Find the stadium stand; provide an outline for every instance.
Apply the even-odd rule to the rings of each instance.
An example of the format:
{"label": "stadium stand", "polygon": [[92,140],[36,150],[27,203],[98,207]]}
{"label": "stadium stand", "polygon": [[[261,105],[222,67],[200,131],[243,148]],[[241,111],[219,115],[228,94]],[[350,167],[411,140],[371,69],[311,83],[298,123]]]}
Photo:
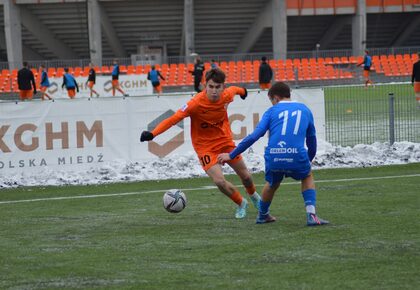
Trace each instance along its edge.
{"label": "stadium stand", "polygon": [[[351,66],[362,61],[362,57],[329,57],[323,58],[310,58],[279,60],[270,60],[269,64],[273,68],[275,80],[288,82],[299,81],[319,81],[356,78],[355,70]],[[385,77],[406,77],[411,75],[412,66],[418,59],[418,54],[398,54],[396,55],[374,55],[372,58],[373,63],[372,70],[378,75],[382,75]],[[258,60],[250,61],[239,61],[221,61],[219,67],[226,72],[227,79],[226,84],[256,84],[258,81],[258,72],[260,63]],[[192,86],[193,80],[190,71],[194,68],[192,63],[184,64],[186,63],[156,65],[157,70],[160,70],[166,81],[162,81],[162,86]],[[17,70],[2,69],[0,77],[0,92],[18,92],[16,82]],[[121,71],[126,74],[147,74],[151,68],[150,64],[133,66],[134,65],[121,66]],[[74,67],[69,69],[72,74],[76,77],[87,77],[89,67]],[[49,68],[47,70],[49,77],[62,77],[64,70],[63,66],[56,68]],[[110,68],[106,66],[94,68],[98,74],[110,74]],[[39,83],[39,73],[37,69],[32,69],[37,80]],[[207,71],[210,67],[210,63],[206,61],[205,66]]]}

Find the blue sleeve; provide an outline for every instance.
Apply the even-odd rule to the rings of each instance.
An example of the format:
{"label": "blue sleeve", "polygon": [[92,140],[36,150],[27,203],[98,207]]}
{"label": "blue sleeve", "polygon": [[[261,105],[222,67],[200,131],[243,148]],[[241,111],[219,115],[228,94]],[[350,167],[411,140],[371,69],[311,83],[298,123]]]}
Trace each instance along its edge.
{"label": "blue sleeve", "polygon": [[314,124],[314,121],[312,113],[310,115],[310,120],[308,128],[306,134],[306,143],[308,150],[308,156],[310,161],[312,162],[316,154],[317,148],[317,143],[316,132]]}
{"label": "blue sleeve", "polygon": [[79,90],[79,88],[76,80],[73,76],[74,84],[75,82],[75,86],[77,90],[78,92]]}
{"label": "blue sleeve", "polygon": [[306,144],[308,148],[308,156],[310,161],[312,162],[316,154],[317,148],[317,140],[316,136],[311,136],[306,138]]}
{"label": "blue sleeve", "polygon": [[269,111],[268,110],[263,116],[261,120],[257,126],[255,130],[239,143],[239,144],[229,155],[231,159],[233,159],[243,152],[248,148],[251,146],[260,138],[265,134],[269,127],[270,115]]}

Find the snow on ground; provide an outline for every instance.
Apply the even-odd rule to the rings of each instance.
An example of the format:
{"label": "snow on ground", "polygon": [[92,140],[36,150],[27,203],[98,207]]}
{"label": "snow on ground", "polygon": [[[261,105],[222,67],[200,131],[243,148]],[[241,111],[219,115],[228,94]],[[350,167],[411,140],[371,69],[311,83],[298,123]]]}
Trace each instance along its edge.
{"label": "snow on ground", "polygon": [[[192,151],[184,155],[174,155],[170,157],[147,162],[138,162],[128,163],[124,161],[115,161],[98,168],[85,171],[59,171],[47,169],[32,173],[23,173],[19,175],[4,175],[0,177],[0,188],[6,188],[22,186],[72,185],[102,184],[116,182],[188,178],[206,176]],[[402,142],[395,143],[391,146],[387,143],[377,143],[366,145],[361,144],[351,147],[333,146],[327,143],[322,143],[313,164],[313,169],[326,168],[353,167],[363,167],[420,162],[420,143]],[[244,152],[243,157],[251,172],[259,172],[264,171],[264,159],[262,155],[250,152]],[[229,166],[224,166],[225,173],[233,173]]]}

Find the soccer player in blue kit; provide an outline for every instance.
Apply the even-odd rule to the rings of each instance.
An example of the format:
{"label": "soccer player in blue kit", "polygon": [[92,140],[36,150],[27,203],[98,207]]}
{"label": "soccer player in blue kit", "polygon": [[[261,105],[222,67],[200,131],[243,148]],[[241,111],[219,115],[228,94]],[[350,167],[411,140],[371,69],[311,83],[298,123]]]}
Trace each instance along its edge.
{"label": "soccer player in blue kit", "polygon": [[[302,103],[292,101],[290,97],[290,88],[285,83],[277,82],[268,90],[268,96],[273,106],[266,111],[253,133],[247,136],[232,152],[220,154],[218,158],[219,163],[224,163],[233,159],[247,149],[269,130],[269,137],[268,144],[265,150],[265,177],[266,183],[263,188],[262,195],[259,205],[259,212],[256,221],[257,225],[276,221],[276,218],[270,215],[269,208],[276,191],[285,177],[292,177],[293,179],[301,181],[301,190],[305,205],[307,216],[307,225],[311,226],[324,225],[330,222],[317,217],[315,209],[316,203],[316,192],[314,180],[311,170],[311,162],[315,156],[317,144],[314,120],[312,113],[308,107]],[[304,147],[305,139],[308,150]]]}

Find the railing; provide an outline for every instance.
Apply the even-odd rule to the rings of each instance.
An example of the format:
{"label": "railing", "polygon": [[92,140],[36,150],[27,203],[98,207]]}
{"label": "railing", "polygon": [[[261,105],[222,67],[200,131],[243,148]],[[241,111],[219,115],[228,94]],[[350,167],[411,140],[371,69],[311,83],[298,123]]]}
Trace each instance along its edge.
{"label": "railing", "polygon": [[[287,52],[287,58],[290,59],[302,58],[333,57],[340,57],[344,56],[349,57],[353,55],[352,50],[350,49],[332,50],[318,50],[314,49],[309,51],[291,51]],[[217,62],[226,61],[251,60],[249,61],[260,60],[262,56],[266,56],[269,60],[273,58],[273,52],[268,52],[264,53],[255,53],[233,54],[201,55],[200,56],[203,61],[210,61],[213,59]],[[87,59],[73,59],[71,60],[42,60],[28,61],[30,67],[38,67],[42,64],[47,67],[81,67],[88,66],[91,60]],[[405,54],[420,53],[420,46],[414,47],[401,47],[379,48],[369,48],[370,55],[382,55]],[[168,64],[177,63],[183,63],[192,62],[193,58],[192,57],[178,56],[168,56],[164,58]],[[136,65],[129,56],[124,58],[117,58],[120,65]],[[115,58],[102,58],[102,65],[111,66]],[[5,62],[0,62],[0,69],[9,69],[9,67],[15,67],[13,63]],[[149,61],[149,64],[153,64],[153,61]]]}
{"label": "railing", "polygon": [[370,144],[376,142],[388,142],[401,141],[420,142],[420,109],[416,103],[412,86],[408,84],[387,84],[374,87],[353,86],[325,87],[326,140],[334,145],[351,146],[358,144]]}

